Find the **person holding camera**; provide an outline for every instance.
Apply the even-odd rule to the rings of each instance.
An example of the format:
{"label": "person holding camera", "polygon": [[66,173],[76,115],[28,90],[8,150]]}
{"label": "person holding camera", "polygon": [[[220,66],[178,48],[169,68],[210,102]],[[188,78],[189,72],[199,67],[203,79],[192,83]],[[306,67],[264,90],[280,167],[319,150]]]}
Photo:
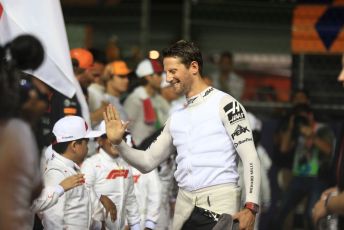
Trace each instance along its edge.
{"label": "person holding camera", "polygon": [[324,172],[330,164],[331,157],[334,139],[334,134],[329,127],[316,121],[313,113],[308,104],[301,104],[296,106],[290,118],[287,130],[283,136],[282,139],[281,145],[284,145],[285,149],[293,150],[295,151],[288,151],[287,154],[294,154],[292,169],[292,178],[288,188],[282,200],[281,208],[277,220],[278,226],[282,226],[289,212],[293,209],[306,197],[308,198],[304,214],[308,228],[312,230],[311,221],[312,214],[311,211],[316,201],[327,186],[327,182],[324,176]]}

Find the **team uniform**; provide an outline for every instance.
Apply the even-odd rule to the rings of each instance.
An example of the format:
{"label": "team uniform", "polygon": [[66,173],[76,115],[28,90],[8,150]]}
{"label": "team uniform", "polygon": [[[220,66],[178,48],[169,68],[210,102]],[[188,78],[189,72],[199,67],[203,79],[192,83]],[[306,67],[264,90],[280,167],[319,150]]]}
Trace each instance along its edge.
{"label": "team uniform", "polygon": [[[57,203],[43,212],[43,224],[45,229],[71,229],[75,230],[94,229],[101,229],[101,222],[104,218],[99,200],[95,193],[84,185],[82,185],[70,190],[59,197]],[[63,179],[76,174],[80,172],[80,168],[72,161],[56,153],[54,153],[47,165],[44,175],[44,181],[46,187],[58,185]]]}
{"label": "team uniform", "polygon": [[237,156],[239,155],[243,163],[246,192],[246,202],[258,203],[260,179],[260,162],[254,144],[251,130],[246,115],[246,111],[239,102],[229,95],[213,88],[209,87],[199,94],[188,99],[188,105],[172,114],[161,134],[146,152],[132,149],[122,141],[118,147],[123,158],[142,172],[148,172],[155,168],[172,153],[177,150],[177,155],[176,159],[177,169],[174,175],[178,183],[179,188],[173,224],[173,229],[180,229],[197,207],[219,214],[225,213],[232,214],[238,211],[240,200],[240,190],[237,184],[239,176],[237,170]]}
{"label": "team uniform", "polygon": [[85,176],[86,185],[92,188],[99,195],[106,195],[115,203],[117,210],[117,219],[115,222],[111,222],[110,216],[106,220],[106,229],[124,229],[125,225],[125,221],[127,218],[130,229],[140,229],[140,217],[137,203],[135,195],[132,174],[130,167],[121,157],[113,158],[101,148],[97,154],[85,160],[81,169]]}
{"label": "team uniform", "polygon": [[158,220],[159,216],[161,199],[161,186],[159,177],[156,170],[154,170],[146,174],[143,174],[139,171],[136,168],[132,167],[134,182],[135,194],[138,202],[141,219],[141,227],[142,229],[146,227],[152,229],[154,229]]}

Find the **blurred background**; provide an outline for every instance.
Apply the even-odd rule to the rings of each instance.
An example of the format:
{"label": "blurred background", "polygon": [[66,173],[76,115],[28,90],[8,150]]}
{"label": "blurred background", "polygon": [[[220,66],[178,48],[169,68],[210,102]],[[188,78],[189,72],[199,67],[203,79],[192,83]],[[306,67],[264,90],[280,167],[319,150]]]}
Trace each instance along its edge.
{"label": "blurred background", "polygon": [[245,87],[241,99],[244,104],[256,112],[274,113],[276,108],[287,107],[291,92],[296,89],[307,89],[314,108],[324,116],[331,116],[331,120],[343,116],[344,106],[340,104],[344,96],[344,92],[336,79],[341,67],[341,54],[344,49],[344,38],[341,29],[344,22],[344,9],[341,5],[342,1],[323,1],[262,0],[258,1],[244,0],[237,1],[233,0],[172,0],[159,1],[155,0],[61,0],[68,36],[71,48],[78,47],[94,48],[106,50],[108,55],[119,55],[129,63],[131,68],[135,67],[136,61],[147,55],[150,50],[160,51],[169,44],[180,39],[192,40],[200,46],[205,60],[205,74],[210,76],[216,69],[220,54],[225,51],[232,52],[235,71],[245,79]]}

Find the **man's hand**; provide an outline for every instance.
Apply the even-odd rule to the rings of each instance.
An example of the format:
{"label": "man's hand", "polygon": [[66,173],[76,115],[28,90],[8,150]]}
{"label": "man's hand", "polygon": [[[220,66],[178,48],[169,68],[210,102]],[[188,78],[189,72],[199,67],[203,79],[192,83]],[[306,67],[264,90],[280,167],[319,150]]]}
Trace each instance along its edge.
{"label": "man's hand", "polygon": [[320,218],[325,217],[327,215],[327,211],[325,205],[325,200],[323,199],[319,199],[312,210],[312,218],[315,225],[316,226]]}
{"label": "man's hand", "polygon": [[123,136],[128,126],[128,122],[124,122],[123,124],[118,113],[113,105],[108,105],[105,112],[103,114],[106,126],[106,133],[108,138],[111,142],[113,144],[117,145],[121,143],[122,139]]}
{"label": "man's hand", "polygon": [[64,179],[60,184],[63,188],[65,192],[66,192],[71,189],[81,185],[85,183],[84,174],[75,174],[77,175],[70,176]]}
{"label": "man's hand", "polygon": [[233,215],[233,220],[238,220],[239,222],[239,229],[242,230],[252,230],[254,229],[255,215],[248,209],[244,209]]}
{"label": "man's hand", "polygon": [[106,211],[106,218],[107,218],[109,213],[110,213],[111,221],[114,222],[117,218],[117,211],[116,206],[107,196],[101,195],[100,200],[102,204]]}

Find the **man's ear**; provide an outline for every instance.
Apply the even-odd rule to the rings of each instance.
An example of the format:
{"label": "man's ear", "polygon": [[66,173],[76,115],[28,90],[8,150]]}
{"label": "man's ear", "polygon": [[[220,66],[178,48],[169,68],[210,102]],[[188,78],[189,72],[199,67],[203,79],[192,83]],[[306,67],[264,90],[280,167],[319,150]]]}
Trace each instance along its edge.
{"label": "man's ear", "polygon": [[199,71],[199,66],[197,61],[192,61],[190,64],[189,70],[190,70],[193,75],[198,73]]}
{"label": "man's ear", "polygon": [[73,151],[77,150],[76,149],[77,142],[76,141],[72,141],[70,145]]}

